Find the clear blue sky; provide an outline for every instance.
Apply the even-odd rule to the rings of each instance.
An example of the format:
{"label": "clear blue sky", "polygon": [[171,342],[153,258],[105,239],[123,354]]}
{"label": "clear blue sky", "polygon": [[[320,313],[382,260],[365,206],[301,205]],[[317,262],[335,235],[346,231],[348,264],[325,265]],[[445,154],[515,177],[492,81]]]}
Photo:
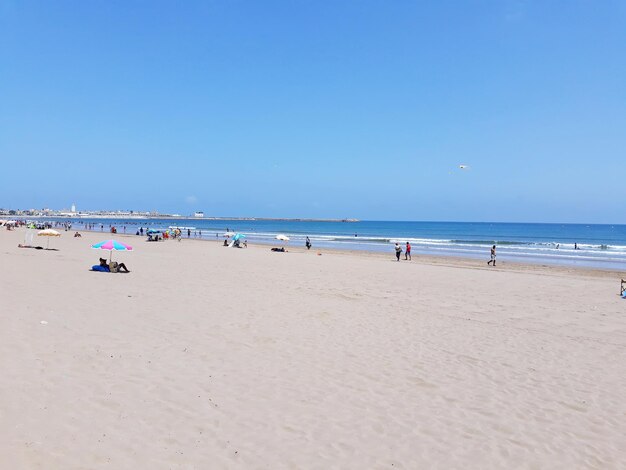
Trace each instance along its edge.
{"label": "clear blue sky", "polygon": [[[626,2],[622,1],[256,1],[56,1],[0,0],[0,208],[67,208],[74,201],[80,209],[114,209],[159,210],[187,214],[200,209],[208,215],[313,217],[354,217],[359,219],[592,222],[626,223]],[[458,164],[471,165],[468,171],[458,170]]]}

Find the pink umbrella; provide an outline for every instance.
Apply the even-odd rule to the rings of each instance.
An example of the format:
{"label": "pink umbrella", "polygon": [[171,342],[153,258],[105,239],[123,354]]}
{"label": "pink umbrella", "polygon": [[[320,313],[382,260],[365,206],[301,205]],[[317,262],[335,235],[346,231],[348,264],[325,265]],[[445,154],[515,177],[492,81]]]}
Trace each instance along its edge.
{"label": "pink umbrella", "polygon": [[112,251],[132,251],[133,249],[132,247],[121,242],[114,240],[108,240],[92,245],[92,249],[97,249],[106,250],[110,251],[110,263],[112,258]]}

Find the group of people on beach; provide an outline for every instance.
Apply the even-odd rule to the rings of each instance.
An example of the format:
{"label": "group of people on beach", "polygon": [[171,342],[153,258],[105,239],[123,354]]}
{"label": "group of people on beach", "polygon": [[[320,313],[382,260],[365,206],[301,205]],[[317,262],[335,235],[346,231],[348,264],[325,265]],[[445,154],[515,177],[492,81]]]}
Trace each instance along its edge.
{"label": "group of people on beach", "polygon": [[[490,260],[486,263],[489,265],[496,266],[496,245],[493,245],[490,251]],[[400,244],[396,242],[395,245],[395,252],[397,261],[399,262],[402,254],[403,250]],[[404,252],[405,254],[405,260],[411,260],[411,245],[407,240],[406,245]]]}
{"label": "group of people on beach", "polygon": [[[404,252],[405,254],[405,260],[411,260],[411,246],[409,242],[407,240],[406,245]],[[400,261],[401,253],[402,255],[403,250],[399,243],[395,243],[395,250],[397,261]]]}

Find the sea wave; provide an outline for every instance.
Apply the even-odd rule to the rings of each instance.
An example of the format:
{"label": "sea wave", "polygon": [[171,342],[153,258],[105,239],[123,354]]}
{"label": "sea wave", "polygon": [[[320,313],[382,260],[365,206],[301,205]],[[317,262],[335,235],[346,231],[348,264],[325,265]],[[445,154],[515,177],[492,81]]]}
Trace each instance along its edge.
{"label": "sea wave", "polygon": [[[313,242],[363,244],[404,244],[408,242],[415,246],[431,247],[440,246],[444,247],[475,248],[485,249],[495,244],[501,250],[525,250],[550,252],[558,250],[562,252],[596,252],[601,251],[605,252],[626,253],[626,245],[591,244],[587,243],[576,244],[569,242],[559,242],[504,240],[491,240],[481,239],[477,240],[465,239],[447,239],[383,236],[353,236],[333,234],[310,234],[309,239]],[[254,238],[265,239],[274,239],[278,232],[243,232]],[[308,235],[297,233],[284,233],[294,241],[304,241]]]}
{"label": "sea wave", "polygon": [[[307,235],[315,247],[322,247],[384,252],[393,252],[393,244],[410,242],[415,253],[482,258],[489,255],[489,248],[495,244],[498,250],[498,259],[512,260],[516,259],[540,262],[553,260],[573,264],[589,262],[598,265],[620,262],[626,268],[626,231],[621,228],[618,233],[612,226],[610,233],[604,226],[584,227],[579,226],[528,224],[417,223],[382,222],[360,223],[345,229],[346,225],[280,222],[232,221],[236,226],[235,231],[245,234],[249,243],[271,244],[280,243],[276,238],[277,234],[282,233],[290,237],[289,246],[303,246]],[[189,229],[201,233],[201,238],[217,240],[222,237],[226,226],[233,228],[230,221],[204,221],[194,220],[185,223],[195,225]],[[145,220],[139,223],[144,227],[155,226],[167,226],[177,222],[169,220]],[[96,228],[107,220],[96,222]],[[109,221],[117,225],[120,221]]]}

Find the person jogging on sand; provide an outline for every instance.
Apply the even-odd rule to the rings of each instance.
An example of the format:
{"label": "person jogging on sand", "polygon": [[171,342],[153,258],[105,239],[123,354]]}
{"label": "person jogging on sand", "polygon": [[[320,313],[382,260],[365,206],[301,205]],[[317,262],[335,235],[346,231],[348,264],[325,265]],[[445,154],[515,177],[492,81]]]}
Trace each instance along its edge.
{"label": "person jogging on sand", "polygon": [[496,266],[496,245],[493,245],[490,252],[490,261],[486,262],[489,266],[492,262],[494,267]]}

